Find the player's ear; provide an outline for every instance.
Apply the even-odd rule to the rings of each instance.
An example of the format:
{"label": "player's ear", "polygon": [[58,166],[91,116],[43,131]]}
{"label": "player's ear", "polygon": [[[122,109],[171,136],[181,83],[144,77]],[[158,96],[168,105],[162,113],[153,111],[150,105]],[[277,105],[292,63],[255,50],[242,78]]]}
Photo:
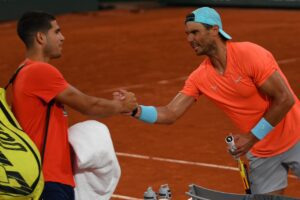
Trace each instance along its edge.
{"label": "player's ear", "polygon": [[37,32],[35,35],[34,41],[35,40],[38,44],[42,45],[45,44],[47,37],[46,39],[46,34],[42,32]]}
{"label": "player's ear", "polygon": [[217,25],[213,25],[211,29],[212,32],[214,36],[218,36],[219,34],[219,27]]}

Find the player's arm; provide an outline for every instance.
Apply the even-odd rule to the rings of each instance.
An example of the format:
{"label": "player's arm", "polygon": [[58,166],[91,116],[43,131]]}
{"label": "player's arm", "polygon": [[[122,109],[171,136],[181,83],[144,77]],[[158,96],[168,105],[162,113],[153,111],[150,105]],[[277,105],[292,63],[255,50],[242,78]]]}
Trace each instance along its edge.
{"label": "player's arm", "polygon": [[284,117],[292,107],[295,102],[293,95],[289,89],[282,76],[276,71],[258,88],[262,94],[267,96],[270,100],[271,104],[269,109],[258,123],[254,126],[249,134],[241,135],[235,135],[237,149],[233,154],[239,157],[248,152],[252,146],[257,142],[265,137]]}
{"label": "player's arm", "polygon": [[195,101],[194,97],[188,96],[182,93],[178,93],[172,100],[170,103],[165,106],[156,107],[150,106],[141,106],[143,105],[138,106],[137,112],[133,113],[135,117],[141,120],[149,123],[170,124],[174,123],[177,119],[181,117],[185,112]]}
{"label": "player's arm", "polygon": [[292,94],[287,85],[279,73],[279,72],[275,71],[265,82],[259,89],[261,93],[267,96],[271,99],[271,105],[268,111],[265,113],[264,118],[274,127],[280,122],[292,107],[294,105],[295,101],[293,94]]}
{"label": "player's arm", "polygon": [[115,99],[111,100],[89,96],[83,93],[74,87],[70,85],[64,90],[55,97],[55,100],[63,104],[67,105],[83,114],[95,116],[100,117],[105,117],[120,113],[131,112],[137,105],[135,96],[133,93],[122,90],[124,98],[121,100]]}

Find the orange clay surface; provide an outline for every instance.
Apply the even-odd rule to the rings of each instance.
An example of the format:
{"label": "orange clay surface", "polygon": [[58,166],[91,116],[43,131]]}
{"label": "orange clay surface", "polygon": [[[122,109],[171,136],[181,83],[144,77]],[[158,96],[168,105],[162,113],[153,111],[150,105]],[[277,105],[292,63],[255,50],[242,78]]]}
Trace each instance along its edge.
{"label": "orange clay surface", "polygon": [[[63,57],[52,62],[63,74],[68,82],[87,94],[111,99],[111,92],[116,88],[125,87],[136,93],[139,103],[147,105],[165,105],[174,97],[184,84],[184,79],[196,68],[203,58],[195,55],[186,40],[183,21],[186,14],[196,8],[162,8],[133,12],[126,10],[110,10],[80,14],[76,13],[63,15],[57,17],[63,33],[66,38],[63,51]],[[99,120],[107,125],[110,129],[116,152],[142,155],[203,163],[236,167],[236,163],[227,153],[224,138],[228,133],[237,131],[225,115],[203,96],[184,116],[173,125],[168,126],[160,125],[149,125],[125,116],[118,116]],[[222,17],[224,30],[230,34],[237,41],[250,41],[261,45],[272,52],[289,80],[291,85],[298,97],[300,96],[300,27],[300,12],[296,10],[274,10],[218,8]],[[146,159],[118,156],[122,171],[122,175],[115,194],[141,198],[147,187],[152,186],[157,192],[159,185],[168,183],[173,191],[174,200],[187,199],[188,184],[194,183],[208,188],[226,192],[243,193],[242,183],[238,172],[229,170]],[[1,22],[0,27],[0,83],[2,87],[24,57],[24,48],[16,33],[16,22]],[[294,197],[300,197],[300,181],[294,178],[289,178],[289,186],[285,194]],[[80,114],[69,109],[69,115],[70,125],[80,121],[88,119]]]}

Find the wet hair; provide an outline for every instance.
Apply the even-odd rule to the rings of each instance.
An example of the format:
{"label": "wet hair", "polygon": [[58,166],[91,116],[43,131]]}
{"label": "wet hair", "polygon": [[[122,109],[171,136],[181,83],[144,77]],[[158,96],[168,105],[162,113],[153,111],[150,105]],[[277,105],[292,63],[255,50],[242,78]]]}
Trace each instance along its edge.
{"label": "wet hair", "polygon": [[37,32],[42,32],[46,33],[52,27],[51,22],[57,19],[52,15],[48,13],[41,11],[32,11],[24,13],[18,21],[17,26],[17,31],[18,35],[22,41],[23,41],[27,48],[29,48],[32,46],[34,37]]}

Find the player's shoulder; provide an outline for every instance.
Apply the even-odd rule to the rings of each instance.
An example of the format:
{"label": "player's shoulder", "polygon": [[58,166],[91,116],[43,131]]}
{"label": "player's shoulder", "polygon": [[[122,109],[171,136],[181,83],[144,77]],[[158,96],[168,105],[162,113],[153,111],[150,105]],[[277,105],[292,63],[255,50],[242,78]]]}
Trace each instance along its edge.
{"label": "player's shoulder", "polygon": [[48,63],[36,61],[35,62],[31,62],[25,63],[24,70],[25,71],[32,73],[40,73],[44,74],[55,73],[60,73],[58,69],[52,65]]}
{"label": "player's shoulder", "polygon": [[234,50],[242,53],[260,52],[268,52],[268,50],[267,50],[263,47],[259,45],[252,42],[245,41],[247,42],[231,42],[230,44]]}
{"label": "player's shoulder", "polygon": [[210,61],[209,57],[206,57],[200,64],[198,68],[196,69],[199,71],[203,71],[204,70],[211,65],[212,65]]}
{"label": "player's shoulder", "polygon": [[205,72],[205,71],[210,63],[209,58],[205,58],[195,70],[194,68],[194,70],[190,75],[190,77],[198,77],[206,73]]}
{"label": "player's shoulder", "polygon": [[43,68],[46,69],[51,69],[55,68],[54,66],[48,63],[37,61],[31,61],[29,62],[25,62],[25,67],[28,66],[28,68],[34,69],[36,69],[34,70]]}

